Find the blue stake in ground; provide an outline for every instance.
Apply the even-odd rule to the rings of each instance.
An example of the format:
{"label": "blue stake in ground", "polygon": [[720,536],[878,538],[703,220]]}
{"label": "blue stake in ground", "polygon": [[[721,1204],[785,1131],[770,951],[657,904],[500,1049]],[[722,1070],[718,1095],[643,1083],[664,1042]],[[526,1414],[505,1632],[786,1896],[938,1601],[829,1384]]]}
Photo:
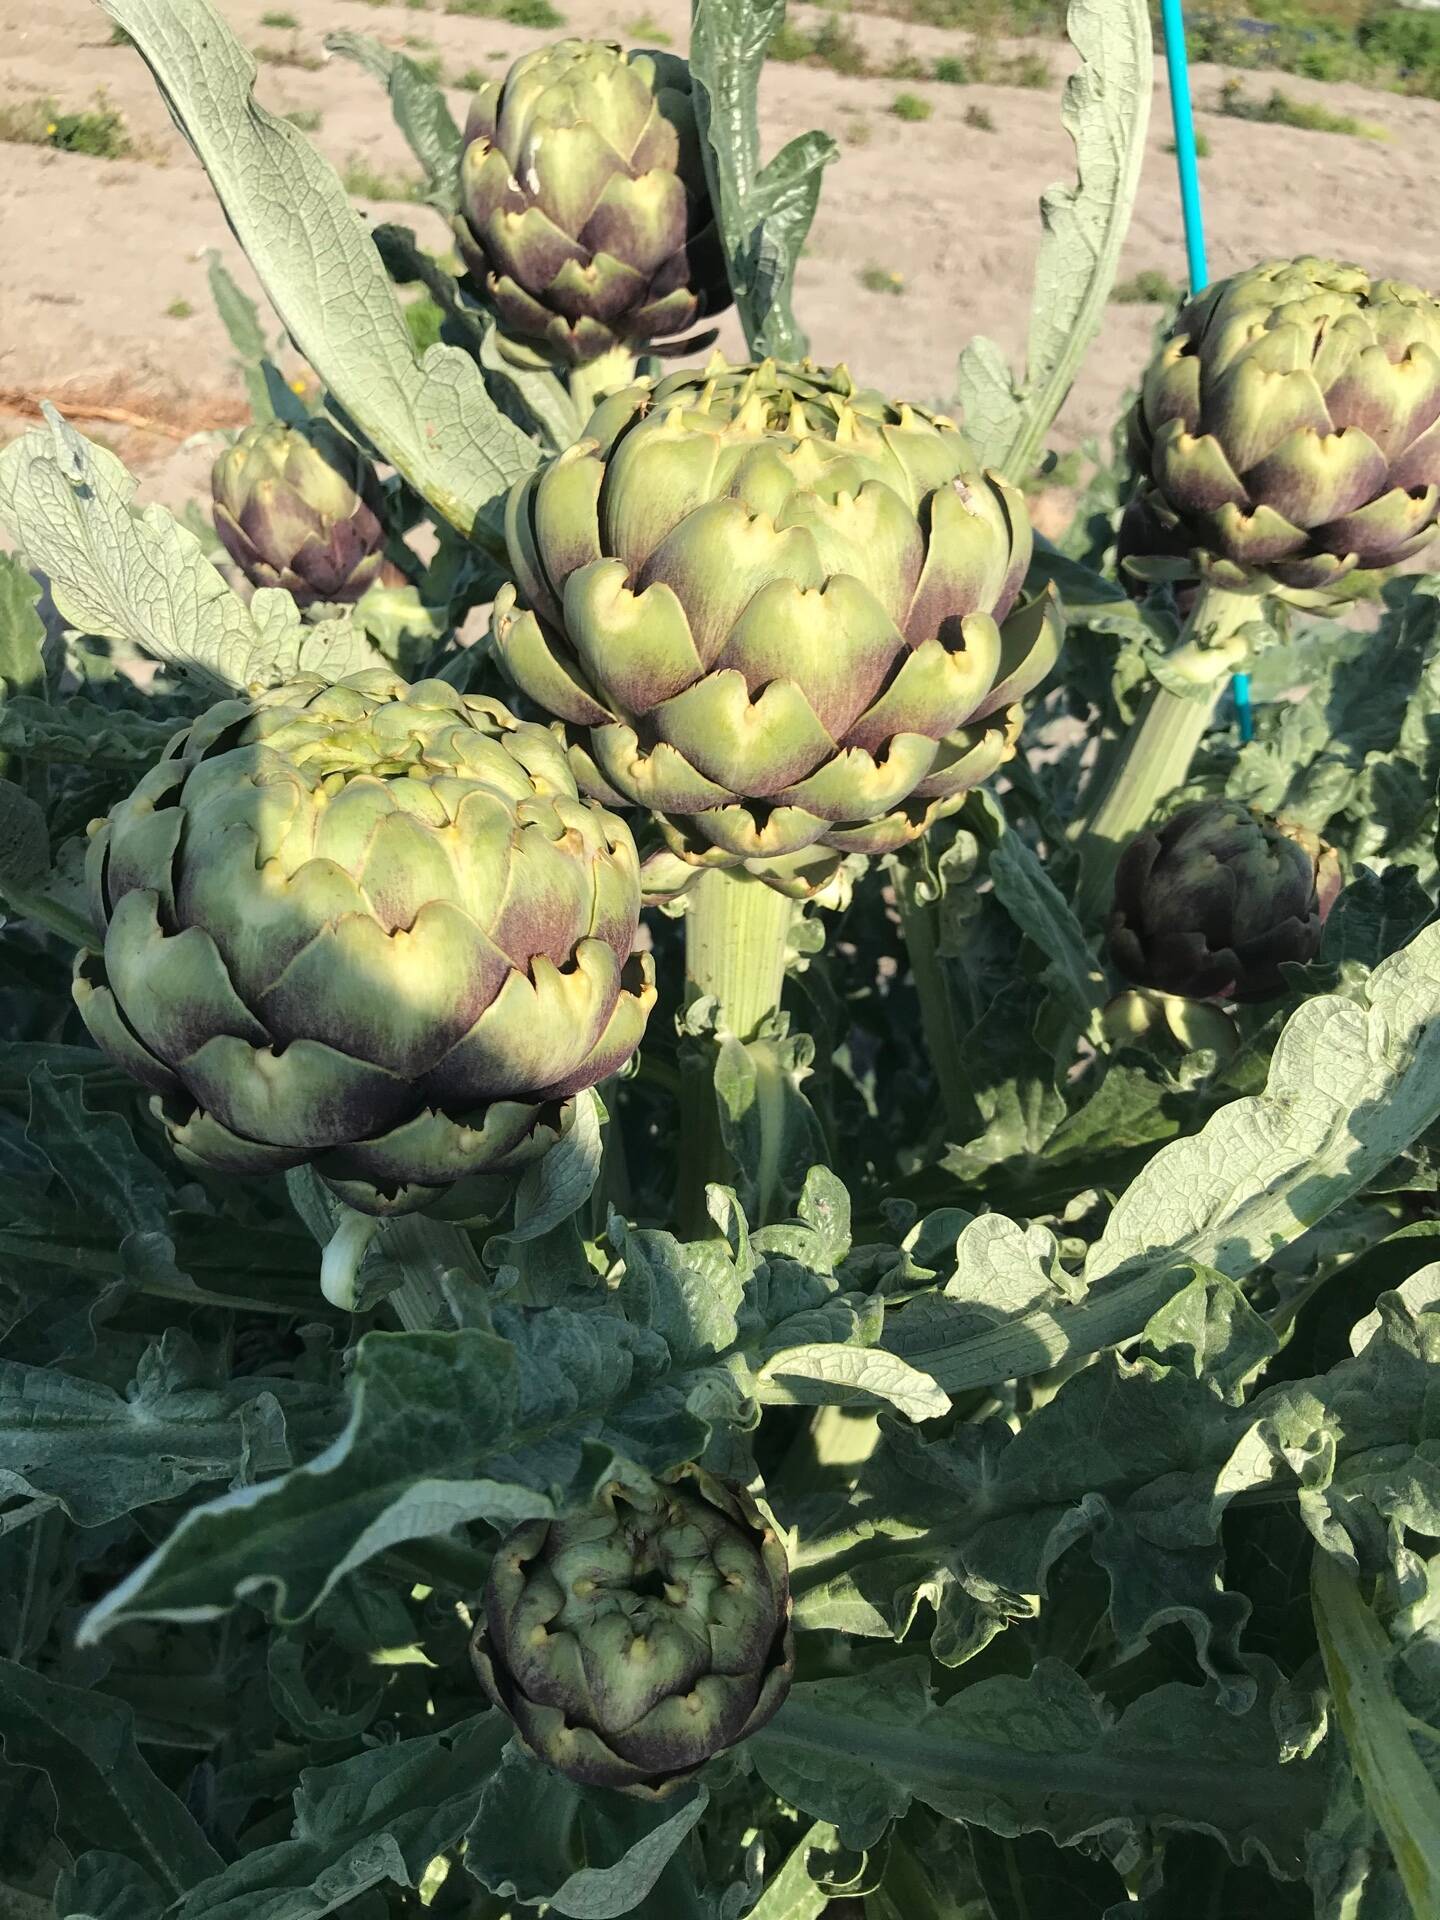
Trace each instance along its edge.
{"label": "blue stake in ground", "polygon": [[[1161,0],[1162,23],[1186,247],[1189,287],[1192,296],[1202,291],[1209,281],[1199,180],[1190,78],[1181,0]],[[1231,685],[1241,741],[1254,737],[1249,674],[1235,674]]]}

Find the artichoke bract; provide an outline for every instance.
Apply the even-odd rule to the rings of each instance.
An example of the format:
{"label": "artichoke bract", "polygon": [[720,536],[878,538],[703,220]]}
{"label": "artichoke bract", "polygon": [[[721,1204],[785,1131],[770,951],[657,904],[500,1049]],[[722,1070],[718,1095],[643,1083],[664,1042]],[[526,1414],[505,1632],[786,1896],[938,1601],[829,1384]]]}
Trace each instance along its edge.
{"label": "artichoke bract", "polygon": [[645,1486],[607,1484],[590,1505],[520,1525],[499,1544],[472,1647],[477,1673],[489,1697],[513,1720],[526,1747],[555,1770],[576,1781],[656,1798],[679,1788],[706,1759],[766,1725],[789,1693],[794,1661],[787,1562],[782,1545],[748,1494],[692,1466]]}
{"label": "artichoke bract", "polygon": [[181,1157],[222,1173],[261,1174],[309,1163],[343,1202],[371,1215],[421,1209],[470,1176],[506,1173],[544,1153],[571,1123],[574,1095],[620,1067],[637,1046],[654,995],[649,959],[632,955],[639,905],[636,850],[625,824],[578,794],[562,750],[550,732],[433,679],[411,686],[380,669],[329,686],[318,678],[215,706],[179,735],[127,799],[93,828],[86,873],[103,948],[77,956],[74,996],[91,1035],[111,1057],[155,1091],[154,1105]]}
{"label": "artichoke bract", "polygon": [[322,419],[299,426],[273,420],[249,427],[215,461],[211,477],[215,529],[234,562],[255,586],[286,588],[301,607],[320,602],[355,602],[372,584],[402,585],[403,572],[386,558],[379,481],[365,454]]}
{"label": "artichoke bract", "polygon": [[1362,583],[1353,577],[1386,569],[1422,549],[1440,518],[1440,303],[1419,288],[1370,276],[1359,268],[1308,257],[1266,263],[1217,282],[1186,305],[1146,375],[1130,423],[1130,443],[1141,481],[1121,527],[1121,559],[1187,556],[1196,575],[1227,591],[1344,597]]}
{"label": "artichoke bract", "polygon": [[1141,986],[1193,998],[1230,997],[1242,1001],[1268,998],[1281,991],[1283,962],[1309,963],[1319,950],[1324,919],[1339,890],[1341,875],[1335,851],[1307,831],[1221,799],[1184,806],[1160,827],[1138,835],[1123,852],[1116,871],[1114,908],[1108,931],[1110,955],[1121,972]]}
{"label": "artichoke bract", "polygon": [[886,853],[916,837],[1013,752],[1023,698],[1052,667],[1060,635],[1051,597],[1014,609],[1032,551],[1024,499],[1000,477],[978,469],[967,443],[951,421],[856,388],[844,369],[713,363],[602,400],[582,440],[512,489],[506,532],[517,585],[497,595],[493,631],[503,666],[529,698],[567,725],[580,783],[600,799],[649,808],[665,835],[671,865],[743,867],[784,891],[809,892],[848,855]]}
{"label": "artichoke bract", "polygon": [[674,336],[729,305],[728,282],[705,179],[688,65],[675,55],[570,39],[522,56],[502,81],[486,84],[475,96],[463,138],[457,241],[464,261],[507,334],[538,344],[563,362],[580,366],[621,345],[634,351]]}

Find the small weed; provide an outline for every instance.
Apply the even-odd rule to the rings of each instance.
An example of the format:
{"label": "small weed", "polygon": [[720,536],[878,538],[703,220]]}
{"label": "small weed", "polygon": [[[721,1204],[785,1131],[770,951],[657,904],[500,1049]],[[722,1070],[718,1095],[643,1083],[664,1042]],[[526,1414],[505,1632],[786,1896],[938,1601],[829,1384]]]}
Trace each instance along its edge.
{"label": "small weed", "polygon": [[276,67],[287,67],[310,71],[317,71],[323,63],[319,56],[304,49],[295,41],[283,48],[264,43],[252,50],[255,59],[261,64]]}
{"label": "small weed", "polygon": [[434,49],[435,41],[427,36],[417,35],[406,35],[402,42],[404,49],[411,52],[418,51],[422,52]]}
{"label": "small weed", "polygon": [[1331,133],[1384,141],[1388,136],[1385,130],[1349,114],[1336,112],[1318,103],[1299,101],[1276,87],[1264,101],[1247,96],[1240,81],[1231,79],[1222,86],[1218,110],[1229,117],[1280,125],[1300,130]]}
{"label": "small weed", "polygon": [[955,57],[943,57],[934,62],[932,78],[941,84],[963,85],[968,83],[970,76],[965,62]]}
{"label": "small weed", "polygon": [[626,37],[635,42],[662,48],[670,48],[673,44],[673,36],[648,12],[641,12],[624,24],[623,31]]}
{"label": "small weed", "polygon": [[870,142],[873,130],[870,122],[863,116],[852,110],[842,122],[841,137],[848,144],[862,148]]}
{"label": "small weed", "polygon": [[966,109],[963,117],[965,125],[975,130],[991,133],[996,131],[996,124],[990,111],[982,105],[971,103]]}
{"label": "small weed", "polygon": [[900,297],[905,291],[904,277],[897,271],[880,267],[872,264],[865,267],[857,275],[859,282],[867,291]]}
{"label": "small weed", "polygon": [[885,70],[886,77],[897,80],[927,80],[931,74],[931,67],[908,49],[898,49]]}
{"label": "small weed", "polygon": [[428,0],[404,0],[404,4],[407,10],[416,11],[423,11],[427,10],[428,4]]}
{"label": "small weed", "polygon": [[300,132],[310,134],[320,131],[323,117],[318,109],[298,109],[285,115],[284,118]]}
{"label": "small weed", "polygon": [[472,66],[462,70],[454,75],[449,83],[455,88],[471,93],[477,92],[486,84],[488,77],[482,68]]}
{"label": "small weed", "polygon": [[351,155],[340,176],[346,191],[356,198],[380,201],[415,201],[423,196],[424,182],[413,176],[382,173],[361,155]]}
{"label": "small weed", "polygon": [[50,147],[61,151],[114,160],[136,157],[137,149],[128,131],[123,114],[110,107],[102,89],[93,109],[77,113],[61,113],[52,98],[40,98],[0,107],[0,142]]}
{"label": "small weed", "polygon": [[786,23],[771,41],[769,57],[788,63],[805,63],[825,66],[843,77],[860,77],[871,71],[867,56],[852,27],[844,20],[831,16],[816,30],[811,32]]}
{"label": "small weed", "polygon": [[[502,20],[513,25],[540,30],[559,28],[566,24],[566,17],[548,0],[443,0],[445,14]],[[508,58],[503,48],[488,56],[494,58]]]}
{"label": "small weed", "polygon": [[440,84],[442,72],[442,61],[440,55],[436,54],[422,58],[415,58],[409,55],[410,63],[421,78],[436,84]]}
{"label": "small weed", "polygon": [[933,110],[933,104],[923,97],[907,92],[902,92],[895,97],[890,106],[890,112],[896,117],[906,122],[913,123],[923,122],[931,117]]}
{"label": "small weed", "polygon": [[178,320],[188,319],[193,316],[195,309],[189,301],[183,298],[177,298],[168,305],[165,311],[167,317]]}
{"label": "small weed", "polygon": [[1169,307],[1179,305],[1184,290],[1172,281],[1166,273],[1157,268],[1147,268],[1139,271],[1126,280],[1116,283],[1112,289],[1109,298],[1112,304],[1156,304]]}
{"label": "small weed", "polygon": [[1050,87],[1053,76],[1051,63],[1045,55],[1035,52],[1023,52],[1014,56],[1006,63],[1002,75],[998,76],[998,83],[1021,88],[1041,90]]}
{"label": "small weed", "polygon": [[422,353],[440,340],[444,315],[441,307],[426,293],[407,302],[403,308],[404,319],[415,351]]}
{"label": "small weed", "polygon": [[[1195,135],[1195,149],[1197,157],[1202,159],[1210,157],[1212,149],[1208,138],[1203,132],[1197,131]],[[1173,156],[1177,151],[1176,144],[1173,140],[1165,143],[1165,151]]]}
{"label": "small weed", "polygon": [[768,57],[787,64],[801,62],[810,56],[812,37],[788,21],[784,21],[769,42]]}
{"label": "small weed", "polygon": [[264,27],[282,31],[292,31],[298,28],[299,22],[293,14],[283,11],[268,11],[261,14],[260,24]]}

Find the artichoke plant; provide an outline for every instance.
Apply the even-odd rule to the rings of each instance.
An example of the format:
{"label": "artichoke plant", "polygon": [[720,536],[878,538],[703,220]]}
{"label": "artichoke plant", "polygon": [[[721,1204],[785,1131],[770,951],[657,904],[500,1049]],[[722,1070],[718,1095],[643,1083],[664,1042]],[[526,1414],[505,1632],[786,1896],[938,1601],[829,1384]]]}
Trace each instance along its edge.
{"label": "artichoke plant", "polygon": [[213,517],[217,533],[236,565],[256,587],[284,587],[302,607],[318,602],[351,603],[376,584],[401,585],[403,572],[386,558],[379,483],[372,464],[357,447],[323,419],[292,426],[277,419],[248,427],[215,461],[212,473]]}
{"label": "artichoke plant", "polygon": [[632,351],[671,338],[730,303],[725,267],[708,195],[687,63],[659,51],[623,52],[618,45],[569,39],[522,56],[502,81],[487,83],[475,96],[463,138],[457,239],[465,264],[507,334],[536,344],[564,363],[581,366],[620,346]]}
{"label": "artichoke plant", "polygon": [[1388,568],[1423,548],[1440,518],[1440,303],[1415,286],[1371,277],[1356,267],[1309,257],[1268,262],[1216,283],[1186,305],[1147,373],[1130,424],[1130,442],[1141,480],[1121,530],[1122,559],[1187,556],[1197,575],[1225,591],[1344,597],[1358,584],[1353,576]]}
{"label": "artichoke plant", "polygon": [[1114,908],[1109,925],[1109,949],[1116,966],[1135,984],[1194,998],[1229,997],[1242,1001],[1266,999],[1280,991],[1282,962],[1310,962],[1319,950],[1323,922],[1342,880],[1335,851],[1304,830],[1223,800],[1206,800],[1182,808],[1159,828],[1141,833],[1123,851],[1116,871]]}
{"label": "artichoke plant", "polygon": [[766,1725],[790,1691],[794,1659],[787,1562],[781,1543],[745,1489],[724,1484],[696,1466],[685,1466],[658,1483],[605,1485],[589,1505],[520,1525],[501,1543],[494,1560],[471,1650],[486,1694],[513,1720],[527,1748],[569,1779],[658,1799],[682,1785],[706,1759]]}
{"label": "artichoke plant", "polygon": [[639,905],[636,851],[625,824],[578,793],[554,736],[435,679],[409,686],[384,670],[368,670],[332,686],[312,677],[256,698],[222,701],[178,735],[131,795],[93,828],[86,872],[102,948],[78,955],[73,992],[92,1037],[155,1093],[154,1105],[181,1156],[212,1170],[255,1175],[309,1163],[342,1200],[370,1215],[420,1210],[467,1176],[506,1172],[542,1154],[569,1124],[575,1093],[617,1069],[636,1048],[654,995],[648,959],[631,956]]}
{"label": "artichoke plant", "polygon": [[952,421],[856,388],[844,370],[714,361],[705,369],[631,387],[600,402],[581,442],[517,484],[508,502],[507,535],[517,586],[497,596],[493,632],[505,669],[536,703],[567,724],[580,783],[598,798],[650,809],[670,850],[653,872],[676,889],[694,868],[743,867],[784,891],[809,892],[849,854],[887,853],[916,837],[1013,752],[1022,700],[1055,661],[1059,628],[1049,598],[1015,609],[1032,550],[1024,499],[997,474],[981,471]]}

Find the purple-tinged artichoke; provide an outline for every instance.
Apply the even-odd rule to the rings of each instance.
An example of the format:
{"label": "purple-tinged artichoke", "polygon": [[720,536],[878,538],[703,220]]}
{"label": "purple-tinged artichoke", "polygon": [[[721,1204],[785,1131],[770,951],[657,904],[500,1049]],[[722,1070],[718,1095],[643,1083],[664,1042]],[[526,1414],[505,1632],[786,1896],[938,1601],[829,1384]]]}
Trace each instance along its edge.
{"label": "purple-tinged artichoke", "polygon": [[521,1524],[503,1540],[496,1552],[472,1649],[478,1675],[490,1699],[513,1720],[526,1747],[555,1770],[576,1781],[659,1799],[681,1786],[705,1760],[765,1726],[788,1694],[795,1664],[785,1549],[748,1493],[691,1466],[646,1486],[608,1484],[589,1505]]}
{"label": "purple-tinged artichoke", "polygon": [[469,1177],[506,1173],[541,1156],[573,1122],[573,1096],[622,1066],[638,1045],[655,994],[648,957],[632,954],[639,912],[638,857],[625,824],[578,793],[562,749],[548,729],[518,723],[503,708],[431,679],[411,686],[380,669],[329,686],[317,678],[213,707],[177,737],[131,795],[94,828],[86,871],[103,948],[77,956],[74,996],[94,1040],[156,1095],[154,1105],[181,1157],[219,1173],[264,1174],[309,1164],[343,1202],[372,1215],[423,1210]]}
{"label": "purple-tinged artichoke", "polygon": [[1119,971],[1140,986],[1194,998],[1229,997],[1242,1001],[1267,999],[1283,990],[1282,963],[1308,963],[1319,951],[1323,921],[1341,885],[1339,862],[1333,849],[1304,830],[1223,800],[1207,800],[1183,807],[1158,828],[1140,833],[1124,850],[1116,870],[1114,907],[1108,932],[1110,954]]}
{"label": "purple-tinged artichoke", "polygon": [[1219,281],[1187,304],[1147,373],[1130,424],[1131,451],[1142,478],[1120,531],[1122,560],[1187,558],[1196,575],[1227,591],[1345,598],[1370,574],[1390,567],[1423,549],[1440,519],[1440,303],[1416,286],[1371,277],[1356,267],[1309,257],[1268,262]]}
{"label": "purple-tinged artichoke", "polygon": [[274,420],[248,427],[215,461],[212,476],[213,516],[217,533],[236,565],[256,587],[284,587],[302,608],[318,602],[349,604],[374,584],[401,585],[405,576],[386,557],[379,481],[367,456],[326,421],[317,419],[298,426]]}
{"label": "purple-tinged artichoke", "polygon": [[814,891],[849,854],[884,854],[916,838],[1013,753],[1024,698],[1051,670],[1060,637],[1053,599],[1016,605],[1032,553],[1024,498],[995,473],[982,471],[954,422],[856,388],[843,368],[728,365],[717,357],[708,367],[620,391],[599,404],[581,441],[515,486],[506,532],[518,588],[498,594],[493,629],[502,665],[529,697],[567,725],[580,784],[603,800],[648,808],[663,831],[672,870],[742,866],[786,893]]}
{"label": "purple-tinged artichoke", "polygon": [[688,65],[680,57],[656,51],[623,52],[616,44],[568,39],[521,56],[502,81],[488,83],[476,94],[468,120],[461,163],[457,240],[470,273],[508,335],[534,344],[569,365],[583,365],[620,346],[635,353],[676,336],[730,304],[725,266],[706,187]]}

